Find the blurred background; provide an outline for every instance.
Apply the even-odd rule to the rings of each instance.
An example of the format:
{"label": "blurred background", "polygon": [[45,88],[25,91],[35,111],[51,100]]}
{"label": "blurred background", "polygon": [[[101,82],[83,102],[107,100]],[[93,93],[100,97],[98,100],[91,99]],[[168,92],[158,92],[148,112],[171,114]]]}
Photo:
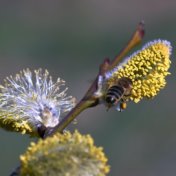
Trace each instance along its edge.
{"label": "blurred background", "polygon": [[[151,40],[160,38],[170,40],[174,48],[176,44],[176,1],[172,0],[165,1],[155,0],[150,0],[146,1],[142,0],[117,0],[61,1],[48,0],[36,1],[5,1],[0,1],[0,83],[6,76],[13,75],[25,68],[35,69],[38,68],[47,68],[55,80],[58,77],[65,79],[71,95],[75,96],[78,100],[82,97],[97,73],[99,64],[101,64],[105,57],[113,58],[125,45],[136,28],[139,21],[145,20],[146,35],[141,45]],[[173,49],[172,59],[172,65],[170,70],[172,75],[167,77],[168,84],[165,89],[161,91],[157,97],[150,101],[144,100],[137,104],[129,103],[127,110],[121,113],[112,108],[108,113],[103,105],[87,110],[78,116],[78,124],[70,127],[77,128],[84,134],[90,133],[94,138],[97,146],[103,146],[105,152],[109,160],[111,167],[110,176],[176,176],[176,170],[176,95],[176,73],[174,57],[176,53]],[[19,155],[23,154],[32,139],[27,136],[9,132],[0,129],[0,175],[5,176],[9,175],[15,167],[19,165]]]}

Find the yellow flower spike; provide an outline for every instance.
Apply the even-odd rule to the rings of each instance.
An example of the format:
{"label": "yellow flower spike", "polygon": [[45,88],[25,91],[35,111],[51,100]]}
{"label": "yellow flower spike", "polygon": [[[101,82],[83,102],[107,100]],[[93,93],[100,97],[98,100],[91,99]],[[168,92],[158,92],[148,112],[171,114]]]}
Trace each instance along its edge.
{"label": "yellow flower spike", "polygon": [[172,49],[170,42],[165,40],[155,40],[153,41],[148,43],[140,50],[134,53],[134,54],[127,58],[125,60],[120,66],[118,66],[105,74],[105,78],[106,86],[109,87],[113,85],[119,79],[125,77],[130,78],[132,82],[132,87],[131,94],[128,99],[130,99],[136,103],[140,101],[141,99],[146,98],[151,98],[158,94],[158,93],[166,84],[166,82],[165,77],[170,74],[168,71],[171,61],[170,62],[170,57]]}
{"label": "yellow flower spike", "polygon": [[39,140],[37,144],[32,143],[28,149],[25,154],[20,157],[21,163],[20,175],[23,176],[29,175],[36,176],[41,176],[45,175],[50,176],[81,176],[85,175],[98,176],[105,176],[109,171],[109,167],[107,164],[107,159],[104,154],[101,147],[94,146],[93,140],[90,135],[82,135],[76,131],[72,134],[69,132],[62,134],[58,133],[51,137],[49,137],[44,140]]}

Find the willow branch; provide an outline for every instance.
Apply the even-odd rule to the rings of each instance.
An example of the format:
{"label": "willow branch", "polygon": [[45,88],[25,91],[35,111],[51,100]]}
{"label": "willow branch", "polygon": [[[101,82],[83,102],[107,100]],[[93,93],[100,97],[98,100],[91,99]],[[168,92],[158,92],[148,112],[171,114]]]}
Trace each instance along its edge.
{"label": "willow branch", "polygon": [[97,99],[91,99],[93,100],[86,99],[88,100],[81,100],[67,115],[56,127],[52,128],[48,128],[43,137],[44,138],[45,138],[50,135],[54,134],[56,131],[61,132],[78,116],[82,111],[90,107],[95,106],[96,100]]}
{"label": "willow branch", "polygon": [[46,129],[44,136],[41,137],[45,138],[48,136],[52,135],[56,132],[62,132],[81,112],[88,108],[96,106],[99,104],[99,97],[95,97],[94,95],[97,89],[97,83],[99,75],[104,75],[104,73],[108,70],[110,70],[117,66],[123,57],[134,47],[140,42],[144,36],[144,23],[142,22],[141,21],[138,25],[136,30],[129,41],[124,49],[110,62],[110,60],[109,59],[105,59],[103,63],[100,65],[99,72],[94,81],[88,90],[85,95],[80,101],[62,120],[56,127]]}
{"label": "willow branch", "polygon": [[132,49],[138,44],[139,44],[144,36],[145,33],[144,28],[144,23],[143,21],[139,23],[136,30],[129,41],[128,42],[126,46],[121,51],[114,59],[111,63],[111,64],[108,70],[110,70],[118,65],[118,64],[128,52]]}

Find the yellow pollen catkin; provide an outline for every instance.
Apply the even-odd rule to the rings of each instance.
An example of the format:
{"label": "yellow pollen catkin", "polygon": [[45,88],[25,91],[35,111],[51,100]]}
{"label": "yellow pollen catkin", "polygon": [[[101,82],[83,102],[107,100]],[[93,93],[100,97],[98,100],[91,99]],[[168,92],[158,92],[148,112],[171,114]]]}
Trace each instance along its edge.
{"label": "yellow pollen catkin", "polygon": [[133,54],[133,55],[126,59],[124,63],[113,70],[107,73],[106,74],[107,81],[107,85],[113,85],[116,81],[118,79],[124,77],[130,78],[132,81],[133,85],[130,97],[128,98],[137,103],[142,99],[145,98],[151,98],[158,94],[158,93],[166,84],[166,82],[165,77],[170,74],[168,71],[171,62],[170,59],[171,52],[172,48],[170,42],[169,42],[165,40],[155,40],[155,41],[147,43],[141,50]]}
{"label": "yellow pollen catkin", "polygon": [[77,131],[72,134],[69,131],[64,134],[60,134],[58,133],[53,136],[48,138],[44,140],[41,140],[37,143],[31,143],[31,146],[27,150],[25,154],[20,157],[21,163],[20,175],[23,176],[29,175],[36,176],[41,176],[45,175],[50,176],[80,176],[84,175],[99,176],[105,176],[109,171],[109,167],[107,164],[107,159],[101,147],[96,147],[91,136],[89,135],[82,135]]}

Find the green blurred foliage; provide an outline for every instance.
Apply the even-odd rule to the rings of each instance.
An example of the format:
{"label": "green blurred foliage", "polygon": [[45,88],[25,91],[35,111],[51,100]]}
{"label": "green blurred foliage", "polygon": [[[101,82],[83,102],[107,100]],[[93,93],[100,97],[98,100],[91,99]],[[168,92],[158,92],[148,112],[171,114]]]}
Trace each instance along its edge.
{"label": "green blurred foliage", "polygon": [[[127,42],[140,20],[144,20],[146,25],[146,34],[143,43],[158,38],[170,40],[174,48],[175,46],[175,32],[176,30],[175,17],[176,2],[174,0],[162,1],[157,0],[139,1],[121,0],[117,1],[113,0],[83,1],[79,0],[75,1],[35,1],[31,1],[0,1],[0,63],[0,83],[8,75],[13,75],[25,68],[47,68],[54,78],[60,77],[66,80],[68,86],[71,94],[79,99],[81,98],[96,74],[99,66],[105,57],[113,58]],[[138,104],[130,103],[128,109],[121,113],[117,112],[112,108],[108,113],[103,105],[83,112],[78,118],[78,125],[72,125],[71,128],[77,128],[83,133],[89,133],[94,137],[95,141],[98,146],[103,146],[108,157],[112,176],[122,175],[125,176],[149,176],[155,175],[166,176],[164,175],[174,176],[176,172],[176,130],[175,126],[176,122],[175,94],[176,86],[176,79],[175,62],[174,58],[175,54],[175,50],[172,55],[172,65],[170,70],[173,74],[167,78],[168,83],[165,89],[153,100],[147,101],[143,101]],[[19,161],[18,156],[23,153],[31,140],[29,137],[0,130],[0,137],[1,142],[0,149],[0,175],[6,176],[17,166]]]}

